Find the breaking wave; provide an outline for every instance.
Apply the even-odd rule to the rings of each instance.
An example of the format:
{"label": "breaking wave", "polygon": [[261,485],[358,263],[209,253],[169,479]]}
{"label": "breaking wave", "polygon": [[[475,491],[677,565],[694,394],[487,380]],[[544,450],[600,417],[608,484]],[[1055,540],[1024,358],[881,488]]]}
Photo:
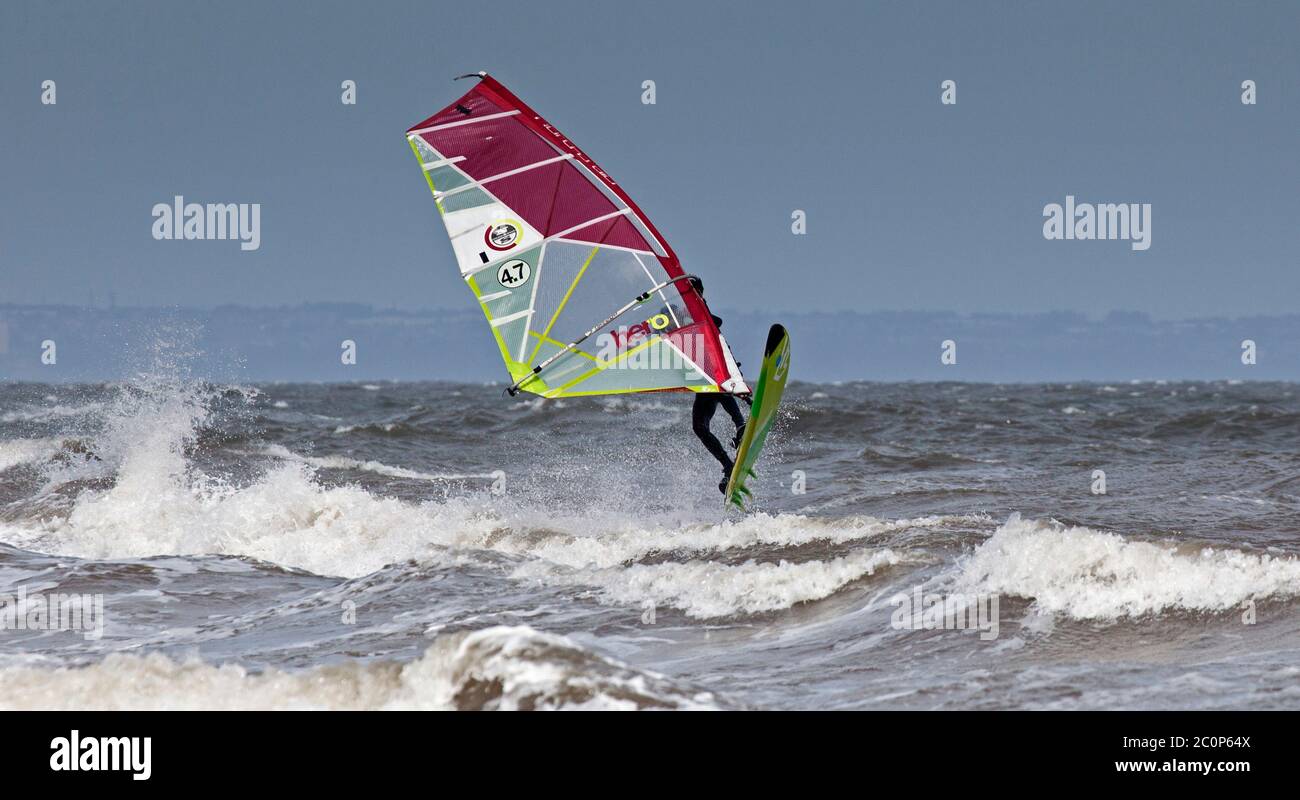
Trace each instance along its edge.
{"label": "breaking wave", "polygon": [[[353,470],[406,479],[444,481],[493,476],[425,472],[337,455],[301,455],[278,443],[244,455],[263,459],[263,471],[240,485],[202,472],[189,456],[198,431],[210,426],[211,406],[203,390],[167,383],[149,390],[126,391],[105,411],[106,427],[92,444],[113,480],[77,487],[63,513],[0,522],[0,540],[31,550],[90,559],[127,559],[165,555],[215,554],[245,557],[323,575],[357,578],[400,562],[464,563],[464,558],[516,559],[507,573],[519,581],[590,589],[598,601],[612,605],[652,603],[702,620],[775,611],[823,598],[902,559],[894,550],[873,545],[873,541],[901,531],[945,526],[945,516],[889,521],[862,516],[832,519],[789,514],[754,514],[733,520],[714,508],[704,515],[680,510],[635,513],[596,506],[565,508],[539,501],[524,490],[517,496],[499,498],[486,489],[421,501],[375,495],[356,485],[327,485],[316,479],[319,470]],[[734,564],[708,560],[730,554]],[[765,549],[777,552],[755,559]]]}
{"label": "breaking wave", "polygon": [[0,670],[0,709],[170,710],[174,709],[269,710],[708,710],[722,707],[712,693],[679,686],[664,675],[637,669],[585,649],[565,637],[542,633],[525,626],[497,627],[439,637],[418,660],[406,663],[388,661],[321,666],[297,673],[273,669],[254,674],[237,665],[213,666],[197,660],[178,661],[157,653],[144,656],[114,654],[91,666],[53,669],[25,666]]}
{"label": "breaking wave", "polygon": [[1038,611],[1089,620],[1117,619],[1178,610],[1214,612],[1237,608],[1254,599],[1300,597],[1300,560],[1183,543],[1138,541],[1084,527],[1070,527],[1048,522],[1025,520],[1015,514],[962,563],[957,582],[965,591],[1004,594],[1032,599]]}
{"label": "breaking wave", "polygon": [[[736,566],[707,561],[637,565],[615,570],[584,571],[546,575],[545,581],[597,587],[603,600],[617,604],[651,605],[675,608],[696,619],[713,619],[785,610],[801,603],[827,598],[848,584],[872,575],[881,568],[899,563],[900,557],[890,549],[860,552],[840,558],[793,563],[785,560],[775,563],[750,560]],[[534,565],[517,571],[516,576],[537,574],[539,569]]]}

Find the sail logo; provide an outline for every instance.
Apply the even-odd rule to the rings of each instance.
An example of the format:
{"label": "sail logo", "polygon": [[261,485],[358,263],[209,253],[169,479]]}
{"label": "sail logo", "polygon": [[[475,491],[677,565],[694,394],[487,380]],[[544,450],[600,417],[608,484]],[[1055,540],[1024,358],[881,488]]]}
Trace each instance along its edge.
{"label": "sail logo", "polygon": [[153,224],[152,233],[154,240],[239,240],[241,251],[257,251],[260,247],[260,204],[235,203],[186,203],[182,195],[176,195],[171,204],[159,203],[152,207]]}
{"label": "sail logo", "polygon": [[603,340],[608,339],[609,344],[618,350],[640,343],[655,333],[665,331],[673,322],[667,314],[661,312],[654,315],[645,321],[628,326],[621,326],[601,335],[598,339]]}
{"label": "sail logo", "polygon": [[132,779],[138,781],[149,780],[151,776],[151,737],[83,737],[74,728],[68,737],[54,737],[49,744],[53,752],[49,761],[50,771],[115,771],[132,773]]}
{"label": "sail logo", "polygon": [[773,380],[778,383],[785,381],[789,366],[789,357],[790,341],[786,339],[776,357],[774,364]]}
{"label": "sail logo", "polygon": [[1145,251],[1151,246],[1152,222],[1151,204],[1076,203],[1074,195],[1067,195],[1065,204],[1049,203],[1043,207],[1043,237],[1048,240],[1128,240],[1133,251]]}
{"label": "sail logo", "polygon": [[535,115],[533,119],[564,148],[573,154],[574,158],[611,186],[617,185],[613,179],[581,150],[548,122]]}
{"label": "sail logo", "polygon": [[521,224],[514,220],[500,220],[492,223],[486,230],[484,236],[485,244],[490,248],[497,251],[504,251],[513,248],[519,241],[522,228]]}

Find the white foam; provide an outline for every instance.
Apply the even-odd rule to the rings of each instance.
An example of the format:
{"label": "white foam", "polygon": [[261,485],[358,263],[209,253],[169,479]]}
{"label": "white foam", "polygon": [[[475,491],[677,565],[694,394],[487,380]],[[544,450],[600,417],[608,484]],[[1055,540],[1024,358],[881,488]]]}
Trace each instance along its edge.
{"label": "white foam", "polygon": [[513,404],[513,408],[517,411],[522,412],[536,412],[546,409],[562,409],[567,408],[567,404],[565,400],[537,396],[530,399],[524,399],[518,400]]}
{"label": "white foam", "polygon": [[76,406],[66,406],[55,404],[50,406],[34,407],[7,412],[0,416],[0,422],[8,423],[19,422],[38,422],[75,417],[87,416],[103,410],[100,404],[91,404]]}
{"label": "white foam", "polygon": [[902,559],[890,549],[857,552],[840,558],[794,563],[784,560],[777,563],[749,561],[736,566],[707,561],[671,562],[649,565],[634,565],[627,568],[562,572],[545,571],[534,563],[518,568],[515,577],[535,577],[545,582],[598,587],[603,599],[614,604],[652,605],[681,609],[687,616],[698,619],[710,619],[783,610],[799,604],[829,597],[849,583],[873,574],[882,567],[898,563]]}
{"label": "white foam", "polygon": [[680,689],[664,676],[634,668],[586,650],[569,639],[523,627],[496,627],[438,638],[419,659],[404,664],[395,662],[349,663],[288,672],[273,669],[256,675],[237,665],[214,666],[195,660],[179,662],[157,653],[145,656],[114,654],[95,665],[78,668],[16,667],[0,670],[0,709],[157,710],[170,709],[471,710],[708,709],[717,707],[712,694]]}
{"label": "white foam", "polygon": [[490,550],[576,569],[617,567],[659,552],[706,554],[761,545],[800,546],[816,542],[842,543],[863,540],[901,528],[943,524],[943,517],[886,522],[865,517],[831,520],[788,515],[752,515],[739,520],[700,523],[675,513],[657,514],[596,508],[542,511],[526,494],[497,498],[485,492],[420,503],[374,496],[355,486],[324,487],[314,479],[314,469],[329,467],[365,469],[394,476],[443,481],[453,476],[416,472],[374,462],[300,456],[276,446],[269,451],[284,460],[248,486],[232,486],[188,468],[182,446],[198,412],[191,403],[175,399],[123,423],[95,443],[95,450],[117,463],[115,483],[109,490],[82,489],[66,517],[0,523],[0,539],[15,545],[50,553],[97,559],[116,559],[163,555],[214,554],[245,556],[321,574],[357,577],[401,561],[439,559],[454,551]]}
{"label": "white foam", "polygon": [[[337,435],[347,434],[358,430],[367,428],[373,426],[370,424],[358,424],[354,425],[343,425],[337,426],[334,432]],[[377,427],[386,432],[392,432],[397,427],[396,423],[384,423],[380,424],[376,423],[373,427]]]}
{"label": "white foam", "polygon": [[491,474],[459,473],[427,473],[400,467],[387,465],[374,460],[365,461],[339,456],[312,457],[298,454],[281,445],[271,445],[265,448],[264,453],[269,456],[303,464],[319,469],[339,469],[364,471],[386,476],[406,479],[428,481],[455,481],[471,479],[489,479],[495,477]]}
{"label": "white foam", "polygon": [[[271,471],[252,486],[235,489],[216,484],[189,487],[178,481],[143,481],[138,474],[119,475],[118,485],[104,492],[82,492],[69,516],[33,527],[1,526],[0,537],[14,544],[43,551],[94,559],[119,559],[153,555],[218,554],[247,556],[321,574],[354,577],[367,574],[393,562],[431,556],[432,546],[456,539],[444,534],[439,506],[412,506],[393,499],[373,497],[358,487],[320,488],[302,466],[288,465]],[[463,535],[475,533],[474,526],[453,506],[448,512]]]}
{"label": "white foam", "polygon": [[994,593],[1031,598],[1039,611],[1062,614],[1079,619],[1113,619],[1159,613],[1170,610],[1221,611],[1238,608],[1251,599],[1300,596],[1300,559],[1250,554],[1232,549],[1196,548],[1174,542],[1161,543],[1130,540],[1112,533],[1029,520],[1014,515],[961,564],[957,582],[964,591]]}
{"label": "white foam", "polygon": [[[759,514],[727,520],[717,508],[650,511],[637,504],[594,503],[575,509],[540,503],[522,486],[499,498],[485,491],[418,503],[373,495],[358,486],[325,486],[315,480],[317,469],[358,469],[394,477],[434,480],[467,477],[428,473],[337,456],[303,456],[277,445],[262,452],[280,461],[247,485],[234,485],[206,476],[185,461],[185,444],[207,415],[202,399],[191,390],[165,385],[152,392],[130,389],[93,445],[115,473],[111,488],[82,488],[66,516],[0,523],[0,539],[28,549],[94,559],[120,559],[164,555],[217,554],[243,556],[325,575],[358,577],[406,560],[460,564],[487,551],[517,558],[515,578],[593,587],[606,602],[639,604],[647,600],[703,618],[774,611],[827,596],[897,558],[892,552],[860,546],[879,535],[908,528],[945,525],[942,517],[887,522],[866,517],[841,519]],[[848,551],[839,557],[816,561],[809,557],[778,563],[711,564],[706,560],[717,554],[759,547],[801,548],[830,544]]]}
{"label": "white foam", "polygon": [[494,549],[511,554],[526,554],[554,564],[572,568],[611,568],[659,553],[714,553],[738,550],[764,545],[797,547],[819,542],[838,544],[870,539],[891,531],[942,524],[942,518],[931,517],[914,520],[883,521],[867,517],[854,517],[832,520],[792,515],[753,514],[743,518],[715,523],[686,523],[668,518],[658,525],[651,515],[636,517],[616,512],[606,513],[592,511],[581,515],[551,514],[547,522],[548,534],[541,536],[524,528],[513,535],[507,531],[499,532],[492,545]]}
{"label": "white foam", "polygon": [[643,412],[657,412],[668,411],[676,415],[685,409],[684,403],[670,404],[657,400],[642,400],[635,397],[610,396],[606,397],[598,397],[597,402],[606,413]]}
{"label": "white foam", "polygon": [[62,443],[57,439],[45,438],[43,439],[20,439],[0,441],[0,472],[22,464],[46,460],[60,449]]}
{"label": "white foam", "polygon": [[942,518],[888,522],[863,517],[832,521],[789,515],[754,515],[740,520],[687,525],[618,513],[542,514],[525,498],[512,502],[485,493],[418,503],[374,496],[357,486],[324,487],[314,481],[312,466],[290,463],[272,469],[250,486],[234,487],[203,479],[191,484],[183,473],[141,473],[142,467],[159,465],[137,460],[132,473],[120,475],[113,489],[81,492],[67,517],[23,524],[0,524],[0,539],[30,549],[85,558],[116,559],[157,555],[218,554],[246,556],[319,574],[358,577],[399,561],[438,559],[445,550],[487,550],[534,559],[569,569],[611,569],[660,552],[715,553],[761,545],[800,546],[816,542],[843,543],[869,539],[891,530],[941,523]]}

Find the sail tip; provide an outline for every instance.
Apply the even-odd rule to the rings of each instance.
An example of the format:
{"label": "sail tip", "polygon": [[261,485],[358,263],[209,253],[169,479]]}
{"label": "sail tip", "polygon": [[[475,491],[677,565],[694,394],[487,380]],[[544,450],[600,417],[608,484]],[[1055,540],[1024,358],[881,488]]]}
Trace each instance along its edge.
{"label": "sail tip", "polygon": [[483,78],[487,77],[486,71],[478,71],[457,76],[452,80],[459,80],[467,78]]}

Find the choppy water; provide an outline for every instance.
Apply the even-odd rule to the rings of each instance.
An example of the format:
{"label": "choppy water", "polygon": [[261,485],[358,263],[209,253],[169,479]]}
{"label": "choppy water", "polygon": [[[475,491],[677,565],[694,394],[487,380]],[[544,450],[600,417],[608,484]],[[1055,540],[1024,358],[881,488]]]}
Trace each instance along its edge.
{"label": "choppy water", "polygon": [[[713,462],[691,436],[687,396],[551,401],[502,398],[500,386],[431,384],[210,386],[156,376],[106,387],[0,384],[0,595],[102,594],[105,624],[100,639],[65,630],[0,630],[0,707],[573,708],[1300,708],[1300,387],[1288,384],[1144,383],[1112,385],[795,384],[755,486],[760,508],[748,516],[722,511]],[[999,596],[997,632],[898,629],[894,597],[922,593]],[[1095,468],[1106,471],[1107,495],[1092,493]],[[806,493],[791,491],[795,470],[805,475]]]}

